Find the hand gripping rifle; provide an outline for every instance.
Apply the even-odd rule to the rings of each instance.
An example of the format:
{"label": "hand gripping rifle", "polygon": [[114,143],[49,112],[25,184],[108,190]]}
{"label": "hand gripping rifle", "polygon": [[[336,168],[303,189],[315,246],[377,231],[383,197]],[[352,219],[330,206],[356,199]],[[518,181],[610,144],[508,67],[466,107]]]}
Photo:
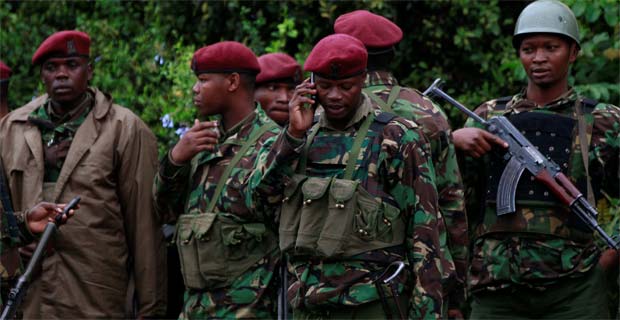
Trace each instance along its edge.
{"label": "hand gripping rifle", "polygon": [[451,97],[439,88],[442,79],[436,79],[430,87],[425,91],[423,95],[435,95],[441,97],[476,121],[484,125],[487,131],[497,136],[508,143],[508,151],[503,157],[509,161],[501,176],[497,193],[497,216],[515,212],[515,192],[522,173],[526,169],[540,182],[548,188],[563,204],[567,206],[593,231],[597,232],[606,242],[609,247],[618,250],[620,245],[602,230],[597,221],[598,212],[587,201],[581,193],[561,170],[557,164],[543,155],[512,124],[505,116],[492,117],[486,121]]}
{"label": "hand gripping rifle", "polygon": [[62,214],[56,216],[55,221],[51,222],[48,222],[36,247],[31,259],[28,264],[25,272],[20,277],[15,287],[10,292],[4,309],[0,318],[0,320],[5,320],[14,319],[16,312],[24,297],[31,280],[34,269],[41,261],[45,250],[49,241],[56,231],[61,222],[63,215],[67,215],[70,210],[75,208],[76,205],[80,202],[81,198],[76,195],[64,209]]}

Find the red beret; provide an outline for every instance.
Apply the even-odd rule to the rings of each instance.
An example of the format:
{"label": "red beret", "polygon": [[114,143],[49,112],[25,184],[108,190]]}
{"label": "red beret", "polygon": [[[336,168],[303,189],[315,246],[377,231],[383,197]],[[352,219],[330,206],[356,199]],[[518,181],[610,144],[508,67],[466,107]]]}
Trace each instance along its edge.
{"label": "red beret", "polygon": [[91,41],[89,36],[83,32],[70,30],[68,31],[61,31],[53,34],[43,41],[32,57],[33,66],[42,63],[47,57],[59,57],[82,56],[88,57],[90,54],[90,45]]}
{"label": "red beret", "polygon": [[339,79],[348,78],[360,74],[366,70],[368,55],[366,49],[361,41],[351,36],[344,34],[332,34],[322,39],[314,46],[305,63],[304,70],[315,73],[323,77],[331,79]]}
{"label": "red beret", "polygon": [[299,83],[301,80],[301,67],[294,58],[284,53],[270,53],[260,56],[258,59],[261,71],[256,78],[256,83],[262,83],[280,80],[290,82]]}
{"label": "red beret", "polygon": [[192,60],[192,69],[196,74],[207,73],[230,73],[234,72],[257,73],[261,71],[256,55],[249,48],[239,42],[231,41],[224,41],[207,46],[201,48],[194,53]]}
{"label": "red beret", "polygon": [[11,76],[11,70],[4,62],[0,60],[0,81],[4,81],[9,79]]}
{"label": "red beret", "polygon": [[402,30],[395,24],[384,17],[365,10],[358,10],[341,15],[337,18],[334,25],[334,33],[340,33],[347,34],[355,37],[362,41],[365,46],[371,48],[379,48],[390,47],[400,42],[403,36]]}

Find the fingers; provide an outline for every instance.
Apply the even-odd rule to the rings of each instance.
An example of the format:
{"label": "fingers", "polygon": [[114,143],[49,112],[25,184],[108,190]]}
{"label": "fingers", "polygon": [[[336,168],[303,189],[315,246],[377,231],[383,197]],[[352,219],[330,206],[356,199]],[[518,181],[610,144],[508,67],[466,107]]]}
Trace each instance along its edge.
{"label": "fingers", "polygon": [[485,141],[486,142],[495,145],[505,148],[508,148],[508,143],[503,140],[497,136],[490,133],[486,131],[482,131],[482,135]]}

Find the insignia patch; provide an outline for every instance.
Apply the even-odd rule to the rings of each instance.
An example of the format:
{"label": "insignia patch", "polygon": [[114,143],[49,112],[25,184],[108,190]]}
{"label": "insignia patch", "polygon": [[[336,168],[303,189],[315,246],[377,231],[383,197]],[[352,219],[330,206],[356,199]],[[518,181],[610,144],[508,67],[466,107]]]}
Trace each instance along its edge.
{"label": "insignia patch", "polygon": [[72,55],[77,53],[77,52],[74,41],[72,40],[68,40],[67,43],[67,54]]}

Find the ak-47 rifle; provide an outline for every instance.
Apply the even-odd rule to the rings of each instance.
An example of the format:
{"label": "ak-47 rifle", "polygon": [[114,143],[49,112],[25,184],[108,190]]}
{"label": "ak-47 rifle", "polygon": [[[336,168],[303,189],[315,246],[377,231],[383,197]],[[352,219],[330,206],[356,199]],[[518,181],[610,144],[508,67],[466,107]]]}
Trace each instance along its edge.
{"label": "ak-47 rifle", "polygon": [[55,233],[62,220],[62,216],[67,215],[71,209],[74,209],[81,199],[79,196],[75,196],[64,209],[62,214],[56,216],[55,221],[48,222],[36,247],[31,259],[28,264],[25,272],[20,277],[15,287],[10,292],[4,309],[0,318],[0,320],[6,320],[15,318],[15,314],[24,296],[31,281],[32,275],[35,268],[41,261],[43,257],[45,249],[49,240]]}
{"label": "ak-47 rifle", "polygon": [[487,131],[497,136],[509,144],[508,150],[504,157],[509,161],[501,176],[497,193],[497,216],[515,212],[515,192],[520,178],[524,170],[528,170],[536,179],[547,187],[563,204],[567,206],[593,231],[597,232],[605,241],[609,247],[618,250],[620,245],[602,230],[597,221],[598,212],[587,201],[582,194],[562,171],[557,164],[543,155],[514,126],[506,117],[498,116],[485,120],[464,106],[440,89],[441,79],[436,79],[432,85],[425,91],[423,95],[435,95],[441,97],[476,121],[484,125]]}

